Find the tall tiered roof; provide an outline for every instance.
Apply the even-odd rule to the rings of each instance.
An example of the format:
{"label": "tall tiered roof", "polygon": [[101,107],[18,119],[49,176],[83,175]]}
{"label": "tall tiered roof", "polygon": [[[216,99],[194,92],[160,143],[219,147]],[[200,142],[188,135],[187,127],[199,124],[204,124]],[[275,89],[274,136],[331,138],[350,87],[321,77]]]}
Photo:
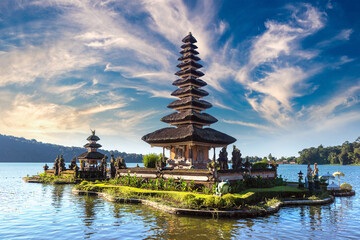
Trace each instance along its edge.
{"label": "tall tiered roof", "polygon": [[184,44],[180,47],[184,50],[179,53],[183,55],[177,59],[182,62],[176,66],[181,69],[174,74],[181,78],[174,81],[173,85],[179,87],[170,94],[179,98],[168,105],[168,107],[177,111],[162,118],[161,121],[168,123],[177,127],[164,128],[146,135],[141,138],[151,144],[160,144],[176,142],[193,141],[204,143],[223,145],[227,145],[236,141],[236,139],[223,133],[210,128],[204,128],[202,127],[217,122],[216,118],[206,113],[200,112],[212,107],[211,103],[199,98],[208,96],[208,91],[200,89],[208,84],[204,81],[198,78],[205,74],[197,69],[204,67],[197,61],[201,61],[198,56],[199,52],[195,50],[198,47],[193,43],[197,42],[191,33],[181,40]]}
{"label": "tall tiered roof", "polygon": [[100,140],[100,138],[99,137],[95,135],[95,131],[96,130],[92,131],[92,135],[91,135],[86,139],[90,142],[84,145],[84,147],[88,149],[88,152],[83,153],[77,157],[80,159],[101,159],[105,156],[104,155],[96,150],[102,146],[96,142]]}

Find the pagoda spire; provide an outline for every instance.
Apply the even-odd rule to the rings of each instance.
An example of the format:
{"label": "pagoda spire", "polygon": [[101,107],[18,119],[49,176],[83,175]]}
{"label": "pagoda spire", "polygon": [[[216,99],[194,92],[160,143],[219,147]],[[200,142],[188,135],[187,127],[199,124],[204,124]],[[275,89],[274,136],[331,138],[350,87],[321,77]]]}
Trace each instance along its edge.
{"label": "pagoda spire", "polygon": [[208,92],[201,88],[207,85],[205,81],[198,78],[204,76],[204,73],[198,70],[203,67],[198,61],[202,60],[196,55],[200,54],[195,50],[198,47],[194,44],[198,41],[192,36],[191,31],[187,36],[182,39],[183,45],[181,46],[182,50],[180,51],[181,57],[177,60],[181,61],[177,66],[180,70],[174,74],[181,78],[174,81],[173,85],[179,87],[170,94],[181,99],[176,100],[169,104],[168,107],[173,109],[178,112],[173,113],[162,118],[161,121],[180,127],[191,124],[197,127],[201,128],[205,125],[209,125],[218,121],[217,119],[210,115],[205,113],[200,112],[212,107],[210,103],[200,99],[208,95]]}

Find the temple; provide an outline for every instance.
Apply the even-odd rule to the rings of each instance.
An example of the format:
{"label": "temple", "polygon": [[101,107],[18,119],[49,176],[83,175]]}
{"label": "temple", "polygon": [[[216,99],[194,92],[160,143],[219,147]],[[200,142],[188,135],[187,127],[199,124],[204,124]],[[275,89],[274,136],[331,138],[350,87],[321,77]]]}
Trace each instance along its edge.
{"label": "temple", "polygon": [[213,147],[214,153],[213,160],[215,160],[215,147],[226,147],[230,144],[234,143],[236,139],[228,135],[208,127],[205,127],[217,122],[216,118],[202,111],[212,107],[211,103],[201,99],[208,96],[208,92],[201,88],[208,84],[199,78],[205,74],[197,69],[203,68],[198,62],[200,59],[197,51],[196,40],[190,32],[186,37],[182,39],[183,44],[179,53],[183,55],[177,59],[182,62],[176,66],[181,69],[174,74],[180,78],[173,82],[173,85],[179,87],[171,95],[180,98],[166,106],[177,111],[164,117],[160,120],[168,124],[173,127],[164,128],[148,134],[141,138],[152,146],[163,148],[163,158],[166,149],[170,149],[170,157],[167,162],[170,168],[178,169],[183,168],[188,168],[205,169],[210,158],[208,153]]}
{"label": "temple", "polygon": [[84,145],[84,147],[88,149],[88,151],[83,153],[77,157],[79,159],[80,163],[80,170],[82,171],[86,171],[97,170],[98,162],[99,160],[99,162],[104,158],[104,154],[97,152],[98,148],[102,147],[101,145],[96,142],[100,140],[100,138],[99,137],[95,135],[95,129],[90,136],[86,139],[90,142]]}

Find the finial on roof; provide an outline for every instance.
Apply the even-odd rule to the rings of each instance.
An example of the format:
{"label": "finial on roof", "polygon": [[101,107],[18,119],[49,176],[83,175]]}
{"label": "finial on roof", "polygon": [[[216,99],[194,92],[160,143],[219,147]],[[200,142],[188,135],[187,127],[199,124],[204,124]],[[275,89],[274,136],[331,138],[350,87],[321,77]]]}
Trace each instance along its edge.
{"label": "finial on roof", "polygon": [[92,133],[93,136],[95,136],[95,130],[92,130],[90,129]]}
{"label": "finial on roof", "polygon": [[192,35],[191,31],[190,33],[189,31],[188,35]]}

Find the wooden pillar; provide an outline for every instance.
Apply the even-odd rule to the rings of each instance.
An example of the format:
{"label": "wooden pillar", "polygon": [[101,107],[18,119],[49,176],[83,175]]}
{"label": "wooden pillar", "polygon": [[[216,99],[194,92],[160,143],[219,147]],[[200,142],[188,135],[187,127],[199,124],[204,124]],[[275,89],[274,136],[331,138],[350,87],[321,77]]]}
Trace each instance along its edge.
{"label": "wooden pillar", "polygon": [[192,152],[192,150],[191,145],[188,145],[188,159],[190,160],[190,164],[193,165]]}
{"label": "wooden pillar", "polygon": [[215,147],[213,147],[214,151],[213,157],[213,161],[215,161],[216,157],[215,152]]}
{"label": "wooden pillar", "polygon": [[165,147],[163,147],[162,161],[164,162],[165,156]]}

